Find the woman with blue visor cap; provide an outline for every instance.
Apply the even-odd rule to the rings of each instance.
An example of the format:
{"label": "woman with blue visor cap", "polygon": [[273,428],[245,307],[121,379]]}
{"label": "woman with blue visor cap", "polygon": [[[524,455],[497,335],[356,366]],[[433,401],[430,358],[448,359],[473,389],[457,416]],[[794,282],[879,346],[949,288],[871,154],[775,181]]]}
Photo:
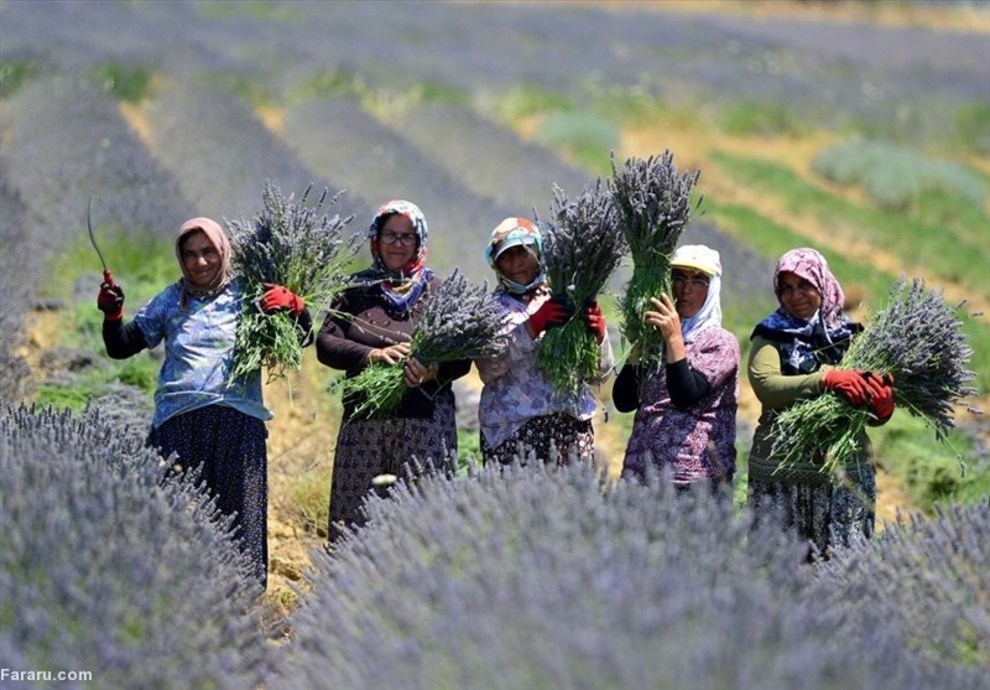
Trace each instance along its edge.
{"label": "woman with blue visor cap", "polygon": [[[565,463],[572,458],[591,462],[594,458],[594,433],[591,421],[598,403],[589,385],[585,383],[577,394],[561,394],[536,364],[536,354],[543,334],[547,329],[561,326],[575,315],[563,299],[552,297],[543,262],[543,239],[537,224],[526,218],[512,217],[504,219],[494,230],[484,253],[498,280],[495,296],[504,309],[504,325],[509,344],[498,357],[475,361],[484,386],[479,406],[482,457],[484,462],[510,463],[520,455]],[[603,382],[614,363],[604,318],[596,304],[586,308],[580,315],[600,344],[599,371]]]}

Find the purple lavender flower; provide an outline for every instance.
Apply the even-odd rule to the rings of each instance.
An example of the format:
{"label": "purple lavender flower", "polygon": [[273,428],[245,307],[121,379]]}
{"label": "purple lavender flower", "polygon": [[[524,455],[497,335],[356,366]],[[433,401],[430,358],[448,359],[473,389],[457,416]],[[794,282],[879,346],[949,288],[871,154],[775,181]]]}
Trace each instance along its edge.
{"label": "purple lavender flower", "polygon": [[[334,206],[342,192],[330,197],[326,188],[313,207],[306,204],[311,187],[306,189],[297,202],[294,196],[284,197],[276,181],[266,181],[262,208],[253,221],[238,220],[226,221],[232,247],[231,263],[234,273],[246,282],[249,295],[259,298],[269,284],[281,285],[300,296],[310,309],[326,310],[349,282],[351,264],[357,252],[359,237],[344,238],[343,230],[354,216],[344,218],[324,212],[324,205]],[[278,376],[287,368],[300,368],[303,348],[295,319],[285,312],[263,313],[248,299],[238,326],[233,379],[266,366],[270,378]]]}
{"label": "purple lavender flower", "polygon": [[587,328],[581,313],[584,308],[594,302],[620,264],[628,249],[612,199],[599,179],[595,184],[586,186],[576,199],[571,200],[559,186],[553,186],[552,219],[540,221],[545,235],[544,261],[551,288],[555,295],[563,296],[575,308],[575,315],[561,327],[548,330],[541,339],[536,362],[561,393],[575,395],[582,383],[599,377],[600,348],[593,334]]}
{"label": "purple lavender flower", "polygon": [[366,506],[369,523],[340,543],[331,555],[316,555],[309,596],[290,618],[295,634],[270,688],[474,687],[519,689],[539,687],[680,687],[747,688],[928,687],[932,683],[973,690],[979,686],[979,669],[919,657],[903,644],[902,629],[843,626],[808,591],[816,571],[801,563],[805,549],[777,528],[752,530],[748,520],[704,494],[676,498],[664,482],[604,484],[593,469],[576,464],[557,469],[535,463],[477,470],[462,479],[435,475],[395,487],[387,500],[372,498]]}
{"label": "purple lavender flower", "polygon": [[[410,356],[428,366],[456,360],[479,359],[494,356],[505,346],[507,336],[502,332],[503,315],[499,304],[489,290],[486,283],[473,284],[456,267],[449,277],[442,281],[434,294],[430,295],[410,338]],[[355,394],[364,401],[356,408],[356,414],[380,414],[388,412],[398,405],[406,389],[403,379],[405,370],[401,364],[375,364],[368,366],[357,376],[341,381],[344,395]]]}
{"label": "purple lavender flower", "polygon": [[903,632],[906,643],[920,655],[937,663],[952,662],[983,671],[984,679],[990,666],[990,548],[990,498],[985,497],[971,504],[939,506],[933,518],[914,516],[887,527],[875,541],[857,543],[849,550],[840,550],[831,561],[823,564],[811,595],[821,599],[829,615],[844,627],[853,630],[876,624],[895,626]]}
{"label": "purple lavender flower", "polygon": [[668,149],[659,158],[652,156],[644,160],[631,157],[618,169],[613,153],[610,188],[633,261],[633,272],[622,299],[624,319],[624,334],[629,342],[639,344],[643,361],[659,361],[661,351],[658,342],[643,320],[643,313],[649,307],[651,298],[670,293],[670,258],[690,220],[692,192],[700,176],[700,171],[678,172],[671,153]]}

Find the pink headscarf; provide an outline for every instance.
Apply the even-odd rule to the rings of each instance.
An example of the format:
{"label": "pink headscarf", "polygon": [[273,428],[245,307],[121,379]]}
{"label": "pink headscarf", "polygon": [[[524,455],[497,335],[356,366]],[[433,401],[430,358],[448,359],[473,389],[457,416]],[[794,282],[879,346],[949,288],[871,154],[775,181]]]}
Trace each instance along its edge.
{"label": "pink headscarf", "polygon": [[784,272],[791,272],[812,284],[820,293],[822,300],[819,311],[822,321],[827,328],[839,328],[843,323],[842,312],[844,305],[844,294],[837,280],[831,272],[825,258],[813,248],[797,248],[787,252],[778,259],[774,272],[773,281],[774,294],[779,298],[779,275]]}
{"label": "pink headscarf", "polygon": [[[175,250],[180,267],[183,273],[181,304],[184,308],[188,300],[188,296],[201,297],[214,294],[226,287],[230,280],[230,263],[231,249],[229,239],[220,225],[212,219],[204,217],[197,217],[186,221],[180,228],[176,237]],[[187,271],[182,256],[182,246],[186,238],[195,231],[202,231],[221,257],[221,262],[215,274],[208,285],[201,287],[194,284]]]}

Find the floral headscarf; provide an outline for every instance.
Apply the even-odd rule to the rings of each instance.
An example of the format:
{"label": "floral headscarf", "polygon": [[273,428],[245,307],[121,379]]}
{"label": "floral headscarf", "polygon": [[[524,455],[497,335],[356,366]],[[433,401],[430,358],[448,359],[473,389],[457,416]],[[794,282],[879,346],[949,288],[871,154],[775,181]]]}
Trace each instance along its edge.
{"label": "floral headscarf", "polygon": [[[204,217],[198,217],[188,220],[179,228],[175,243],[175,251],[183,276],[181,280],[182,291],[180,301],[183,308],[187,305],[189,296],[200,298],[216,294],[224,289],[230,281],[231,249],[229,239],[220,225],[214,220]],[[182,252],[183,243],[188,236],[197,231],[202,231],[219,255],[221,260],[219,267],[207,286],[198,286],[192,281],[183,261]]]}
{"label": "floral headscarf", "polygon": [[773,280],[774,294],[778,296],[778,303],[780,293],[779,278],[782,273],[789,272],[809,282],[817,289],[821,296],[820,316],[827,328],[837,328],[843,321],[842,311],[845,300],[841,287],[829,268],[826,259],[817,251],[811,248],[799,248],[787,252],[779,258],[775,268]]}
{"label": "floral headscarf", "polygon": [[697,313],[691,317],[682,321],[681,327],[684,343],[691,343],[701,331],[714,326],[721,326],[722,316],[720,301],[720,281],[722,272],[719,252],[704,245],[683,245],[675,251],[671,261],[671,268],[686,268],[703,272],[709,276],[709,286],[705,301]]}
{"label": "floral headscarf", "polygon": [[[521,217],[510,217],[505,219],[493,230],[485,252],[485,257],[491,268],[495,271],[500,290],[517,295],[522,295],[543,285],[547,279],[542,259],[543,245],[542,235],[537,225],[528,219]],[[536,277],[527,286],[511,280],[500,272],[497,266],[497,259],[505,250],[516,246],[523,246],[535,256],[539,265]]]}
{"label": "floral headscarf", "polygon": [[[822,364],[838,364],[848,348],[852,335],[862,329],[859,325],[851,323],[843,314],[844,294],[838,282],[829,269],[826,259],[816,250],[809,248],[798,248],[781,255],[774,270],[773,287],[780,306],[756,327],[752,336],[760,335],[774,342],[781,354],[784,374],[805,374],[817,371]],[[789,313],[780,301],[779,281],[781,273],[790,272],[811,283],[820,293],[822,301],[818,312],[806,321]]]}
{"label": "floral headscarf", "polygon": [[[370,249],[373,259],[373,268],[366,272],[362,272],[361,277],[380,285],[384,296],[395,312],[404,313],[413,307],[425,289],[433,275],[432,271],[425,267],[428,239],[428,227],[425,216],[419,207],[410,201],[398,199],[389,201],[379,207],[368,230]],[[380,232],[389,217],[397,214],[402,215],[409,219],[418,238],[416,253],[408,263],[397,271],[390,269],[381,257],[379,242]]]}

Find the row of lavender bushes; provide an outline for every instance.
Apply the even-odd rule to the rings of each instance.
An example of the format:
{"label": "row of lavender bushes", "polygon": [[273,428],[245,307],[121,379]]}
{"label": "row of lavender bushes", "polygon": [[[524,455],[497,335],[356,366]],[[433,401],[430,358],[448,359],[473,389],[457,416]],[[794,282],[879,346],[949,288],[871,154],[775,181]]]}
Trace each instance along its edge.
{"label": "row of lavender bushes", "polygon": [[432,477],[395,490],[388,501],[373,497],[367,507],[371,522],[329,555],[318,556],[308,592],[290,619],[295,633],[270,687],[532,688],[537,687],[606,688],[658,687],[681,688],[980,688],[990,672],[990,623],[987,594],[990,583],[990,500],[948,510],[934,519],[892,526],[873,543],[859,544],[822,565],[805,564],[805,548],[774,527],[753,531],[747,518],[706,497],[673,497],[658,481],[647,487],[625,482],[607,490],[587,467],[553,469],[532,460],[527,466],[479,470],[466,479]]}
{"label": "row of lavender bushes", "polygon": [[430,476],[368,500],[369,522],[330,553],[320,552],[291,620],[292,640],[277,648],[264,638],[253,584],[222,520],[190,476],[162,483],[163,463],[140,440],[92,411],[79,414],[8,405],[0,415],[0,515],[5,547],[0,553],[0,646],[4,668],[92,669],[101,687],[431,688],[636,687],[707,688],[982,688],[990,668],[990,499],[945,509],[935,518],[890,525],[874,542],[856,544],[822,564],[805,563],[806,548],[776,528],[753,529],[747,517],[706,496],[672,496],[658,480],[648,486],[622,481],[610,487],[588,466],[553,468],[531,458],[510,467],[475,469],[466,477]]}
{"label": "row of lavender bushes", "polygon": [[230,534],[229,519],[220,517],[192,474],[166,481],[164,462],[144,446],[143,435],[92,410],[80,413],[6,404],[0,412],[0,520],[4,547],[0,551],[0,659],[5,669],[90,670],[98,687],[193,688],[256,688],[267,670],[269,653],[255,603],[258,587]]}
{"label": "row of lavender bushes", "polygon": [[[269,3],[79,3],[74,0],[41,0],[0,5],[4,28],[0,57],[10,64],[27,64],[38,70],[77,70],[105,61],[159,66],[172,76],[207,71],[232,75],[275,98],[286,98],[317,72],[336,69],[362,73],[371,83],[393,88],[415,83],[497,92],[522,83],[564,94],[578,94],[589,80],[625,87],[640,85],[664,101],[691,101],[701,113],[743,102],[792,112],[790,119],[809,124],[891,131],[917,142],[950,131],[961,108],[985,105],[986,89],[981,68],[988,60],[990,49],[980,33],[944,32],[909,26],[893,28],[860,22],[836,23],[750,17],[740,14],[667,12],[663,6],[615,8],[588,4],[519,3],[507,8],[486,3],[348,3],[330,8],[304,0]],[[985,137],[977,142],[986,151]]]}

